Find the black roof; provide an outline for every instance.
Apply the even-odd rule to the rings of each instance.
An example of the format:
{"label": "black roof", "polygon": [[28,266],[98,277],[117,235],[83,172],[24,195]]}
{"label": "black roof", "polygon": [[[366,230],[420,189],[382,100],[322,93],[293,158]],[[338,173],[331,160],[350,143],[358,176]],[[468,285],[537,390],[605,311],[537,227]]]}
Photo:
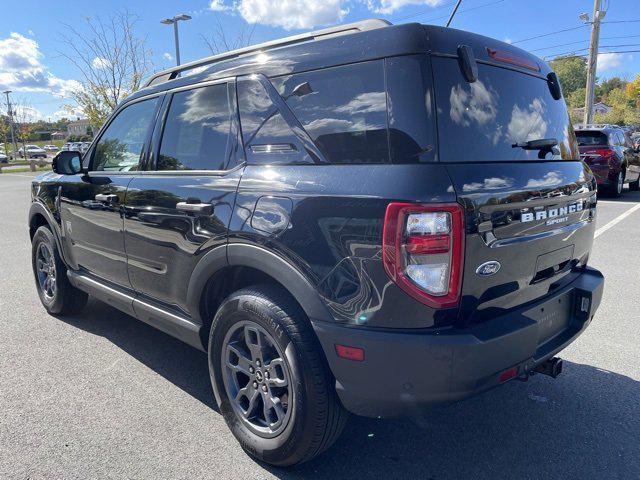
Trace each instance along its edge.
{"label": "black roof", "polygon": [[501,65],[520,70],[526,73],[534,73],[544,76],[551,71],[547,63],[526,51],[504,42],[469,32],[437,26],[408,23],[410,24],[391,25],[376,29],[318,39],[271,49],[264,52],[259,51],[216,62],[178,78],[144,88],[132,95],[128,100],[153,93],[191,84],[254,73],[261,73],[268,77],[279,76],[363,61],[410,54],[430,53],[448,56],[457,56],[458,45],[467,45],[471,47],[477,60],[485,62],[495,62],[488,53],[488,49],[494,49],[535,62],[541,68],[538,73],[512,65]]}

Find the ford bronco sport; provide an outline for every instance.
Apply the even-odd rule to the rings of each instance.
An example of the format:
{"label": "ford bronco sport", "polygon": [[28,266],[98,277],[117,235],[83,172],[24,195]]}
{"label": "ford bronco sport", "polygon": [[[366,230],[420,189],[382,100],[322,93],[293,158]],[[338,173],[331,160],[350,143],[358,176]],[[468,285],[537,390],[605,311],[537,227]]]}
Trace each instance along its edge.
{"label": "ford bronco sport", "polygon": [[90,295],[207,352],[214,395],[227,424],[248,454],[275,465],[290,465],[311,459],[331,445],[343,429],[347,411],[370,417],[408,415],[430,406],[458,401],[513,379],[539,372],[557,376],[562,364],[555,355],[577,337],[591,321],[602,297],[603,276],[588,266],[595,226],[596,180],[581,158],[558,80],[545,62],[511,45],[467,32],[417,24],[392,25],[373,19],[225,53],[155,74],[145,87],[121,103],[81,158],[79,152],[62,152],[55,158],[54,171],[33,181],[29,227],[33,245],[33,269],[40,299],[50,314],[78,314]]}

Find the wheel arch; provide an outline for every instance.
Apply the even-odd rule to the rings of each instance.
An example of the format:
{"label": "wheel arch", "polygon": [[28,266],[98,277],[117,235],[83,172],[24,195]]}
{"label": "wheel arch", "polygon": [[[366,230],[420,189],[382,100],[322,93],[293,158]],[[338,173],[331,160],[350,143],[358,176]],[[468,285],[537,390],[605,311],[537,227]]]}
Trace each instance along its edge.
{"label": "wheel arch", "polygon": [[44,205],[36,201],[32,203],[29,211],[28,222],[30,239],[32,240],[38,228],[42,226],[47,226],[52,233],[61,258],[66,265],[68,265],[67,260],[64,255],[64,251],[62,247],[60,227],[51,213]]}
{"label": "wheel arch", "polygon": [[278,285],[296,301],[309,320],[333,321],[331,314],[311,283],[302,273],[283,258],[260,246],[245,244],[231,244],[225,247],[217,247],[206,254],[197,265],[190,280],[187,295],[187,302],[192,316],[203,326],[201,335],[206,349],[210,325],[218,305],[227,295],[241,288],[258,284],[270,283]]}

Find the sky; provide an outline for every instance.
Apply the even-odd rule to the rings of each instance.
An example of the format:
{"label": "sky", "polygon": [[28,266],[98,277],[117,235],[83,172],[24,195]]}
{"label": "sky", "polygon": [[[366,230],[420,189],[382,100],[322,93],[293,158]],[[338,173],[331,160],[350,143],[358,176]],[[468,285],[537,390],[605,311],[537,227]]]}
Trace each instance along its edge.
{"label": "sky", "polygon": [[[73,106],[71,92],[78,87],[81,74],[62,54],[70,53],[62,39],[71,25],[81,33],[86,31],[86,18],[106,18],[115,12],[125,10],[138,17],[137,34],[146,38],[151,51],[154,71],[175,65],[173,27],[159,23],[161,19],[183,13],[191,15],[193,20],[179,23],[182,62],[192,61],[211,54],[202,36],[212,37],[218,24],[224,25],[226,37],[232,40],[252,30],[252,43],[257,43],[304,31],[367,18],[384,18],[395,24],[414,22],[443,25],[452,9],[455,0],[152,0],[58,0],[52,3],[41,0],[0,0],[0,91],[13,90],[12,98],[30,107],[29,116],[35,119],[56,119],[70,116],[67,106]],[[590,30],[578,17],[581,12],[593,13],[593,0],[464,0],[451,26],[513,43],[544,58],[567,53],[585,54]],[[640,71],[640,0],[601,0],[607,11],[601,31],[598,78],[608,78],[615,76],[632,80]],[[75,108],[72,115],[79,116],[83,113]],[[4,102],[0,102],[0,111],[4,112]],[[545,34],[566,30],[556,34]]]}

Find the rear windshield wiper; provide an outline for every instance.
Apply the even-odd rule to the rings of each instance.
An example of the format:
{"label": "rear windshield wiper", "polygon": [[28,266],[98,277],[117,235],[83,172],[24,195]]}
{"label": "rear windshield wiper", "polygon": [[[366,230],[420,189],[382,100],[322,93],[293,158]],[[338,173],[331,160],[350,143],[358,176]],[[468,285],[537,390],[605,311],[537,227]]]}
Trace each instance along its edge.
{"label": "rear windshield wiper", "polygon": [[548,138],[546,139],[542,139],[532,140],[524,142],[512,144],[512,148],[521,148],[525,150],[551,150],[553,147],[558,145],[557,139],[553,138]]}

